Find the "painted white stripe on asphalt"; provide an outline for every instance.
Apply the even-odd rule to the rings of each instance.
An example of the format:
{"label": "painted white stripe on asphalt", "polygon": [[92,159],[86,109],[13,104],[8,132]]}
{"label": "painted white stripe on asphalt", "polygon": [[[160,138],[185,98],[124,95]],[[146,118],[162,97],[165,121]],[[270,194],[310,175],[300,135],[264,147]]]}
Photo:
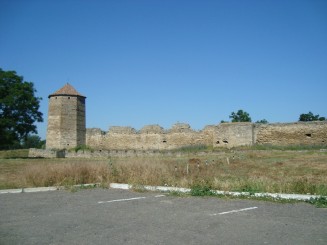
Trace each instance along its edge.
{"label": "painted white stripe on asphalt", "polygon": [[134,197],[136,198],[121,199],[112,200],[106,201],[99,201],[98,204],[105,203],[119,202],[128,201],[135,200],[144,199],[147,197]]}
{"label": "painted white stripe on asphalt", "polygon": [[224,212],[213,214],[210,215],[212,216],[221,215],[225,214],[234,213],[246,211],[255,209],[258,207],[250,207],[248,208],[240,209],[236,210],[232,210],[230,211]]}

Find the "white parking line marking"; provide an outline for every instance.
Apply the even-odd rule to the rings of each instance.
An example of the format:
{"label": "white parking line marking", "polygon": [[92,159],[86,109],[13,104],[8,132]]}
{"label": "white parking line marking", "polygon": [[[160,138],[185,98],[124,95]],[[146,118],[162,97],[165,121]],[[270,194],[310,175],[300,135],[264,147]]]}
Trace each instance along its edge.
{"label": "white parking line marking", "polygon": [[223,212],[219,213],[211,214],[211,216],[221,215],[225,214],[234,213],[245,211],[252,210],[257,208],[259,207],[251,207],[242,209],[227,211],[228,212]]}
{"label": "white parking line marking", "polygon": [[105,203],[119,202],[128,201],[135,200],[144,199],[147,197],[134,197],[136,198],[121,199],[112,200],[108,201],[99,201],[98,204]]}

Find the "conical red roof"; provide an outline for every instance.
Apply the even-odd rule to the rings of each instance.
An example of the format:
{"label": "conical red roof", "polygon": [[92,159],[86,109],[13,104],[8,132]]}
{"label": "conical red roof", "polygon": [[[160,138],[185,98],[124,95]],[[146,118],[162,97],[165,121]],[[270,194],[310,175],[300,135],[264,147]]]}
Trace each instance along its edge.
{"label": "conical red roof", "polygon": [[72,86],[68,83],[67,84],[58,90],[54,93],[49,95],[49,98],[53,96],[58,96],[62,95],[67,96],[77,96],[86,98],[86,97],[82,95]]}

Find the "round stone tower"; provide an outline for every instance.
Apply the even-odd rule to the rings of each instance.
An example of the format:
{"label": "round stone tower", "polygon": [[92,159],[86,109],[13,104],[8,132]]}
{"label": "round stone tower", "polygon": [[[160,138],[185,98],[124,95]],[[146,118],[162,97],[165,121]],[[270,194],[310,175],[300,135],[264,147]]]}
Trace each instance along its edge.
{"label": "round stone tower", "polygon": [[46,149],[66,149],[75,147],[79,145],[85,145],[86,130],[85,115],[85,101],[86,97],[77,92],[71,85],[67,83],[66,85],[54,93],[48,96],[49,100],[48,121],[46,144]]}

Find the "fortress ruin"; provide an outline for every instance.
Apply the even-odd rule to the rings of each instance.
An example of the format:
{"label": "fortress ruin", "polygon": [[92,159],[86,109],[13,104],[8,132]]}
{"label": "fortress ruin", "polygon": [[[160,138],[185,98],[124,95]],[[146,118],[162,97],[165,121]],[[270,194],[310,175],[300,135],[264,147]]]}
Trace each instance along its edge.
{"label": "fortress ruin", "polygon": [[189,124],[179,123],[173,125],[171,129],[166,130],[158,125],[149,125],[144,127],[138,131],[131,127],[113,126],[106,133],[98,128],[85,129],[85,101],[86,97],[80,94],[70,85],[66,84],[65,86],[49,96],[49,106],[48,123],[46,145],[46,149],[66,149],[73,148],[80,145],[87,145],[93,149],[102,150],[170,150],[193,145],[206,145],[214,148],[219,147],[233,147],[259,144],[282,145],[327,145],[327,121],[263,124],[249,123],[223,123],[216,125],[209,125],[198,131],[192,130]]}
{"label": "fortress ruin", "polygon": [[71,85],[67,83],[66,85],[54,93],[48,96],[49,100],[48,121],[46,144],[46,149],[58,149],[71,148],[75,147],[79,145],[85,145],[85,135],[86,131],[85,127],[85,101],[86,97],[77,92]]}

